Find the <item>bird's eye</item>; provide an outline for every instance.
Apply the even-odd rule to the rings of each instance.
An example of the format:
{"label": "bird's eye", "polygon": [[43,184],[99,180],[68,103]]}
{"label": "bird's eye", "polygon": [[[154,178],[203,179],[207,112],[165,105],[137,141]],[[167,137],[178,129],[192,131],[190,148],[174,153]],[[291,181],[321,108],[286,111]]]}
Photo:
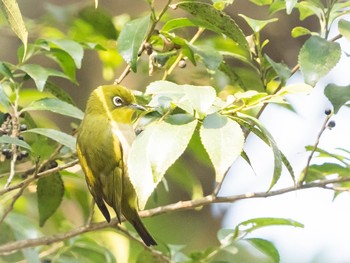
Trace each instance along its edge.
{"label": "bird's eye", "polygon": [[122,97],[121,99],[119,96],[115,96],[114,98],[113,96],[113,102],[116,107],[118,107],[122,105],[123,103]]}

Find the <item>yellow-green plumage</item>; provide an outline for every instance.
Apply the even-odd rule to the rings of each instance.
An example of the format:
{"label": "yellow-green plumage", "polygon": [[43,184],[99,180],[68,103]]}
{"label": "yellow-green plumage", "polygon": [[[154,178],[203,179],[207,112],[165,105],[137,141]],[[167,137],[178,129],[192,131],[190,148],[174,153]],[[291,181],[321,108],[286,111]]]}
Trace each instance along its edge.
{"label": "yellow-green plumage", "polygon": [[120,223],[122,214],[133,225],[147,246],[156,245],[155,241],[144,226],[138,215],[137,197],[134,188],[129,179],[127,165],[127,157],[132,143],[135,138],[135,133],[132,124],[132,117],[136,109],[142,109],[142,107],[136,104],[134,95],[126,88],[118,85],[106,85],[99,87],[92,92],[86,106],[85,116],[78,131],[77,142],[77,151],[79,160],[85,175],[88,187],[97,205],[108,222],[110,221],[110,215],[105,203],[113,208]]}

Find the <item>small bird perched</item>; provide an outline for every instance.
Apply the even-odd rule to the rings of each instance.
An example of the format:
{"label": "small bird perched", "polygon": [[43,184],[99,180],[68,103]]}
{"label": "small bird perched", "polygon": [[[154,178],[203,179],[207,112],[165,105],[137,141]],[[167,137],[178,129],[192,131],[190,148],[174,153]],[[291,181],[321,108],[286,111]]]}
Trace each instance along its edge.
{"label": "small bird perched", "polygon": [[144,242],[147,246],[158,245],[143,224],[138,214],[137,196],[128,174],[127,160],[131,145],[135,138],[135,132],[132,125],[132,116],[136,110],[146,110],[141,106],[136,103],[135,98],[129,89],[119,85],[105,85],[97,88],[92,92],[88,100],[84,118],[78,130],[77,143],[77,152],[80,163],[85,175],[86,181],[89,189],[97,205],[107,221],[110,222],[110,215],[105,203],[113,208],[121,224],[121,214],[132,224]]}

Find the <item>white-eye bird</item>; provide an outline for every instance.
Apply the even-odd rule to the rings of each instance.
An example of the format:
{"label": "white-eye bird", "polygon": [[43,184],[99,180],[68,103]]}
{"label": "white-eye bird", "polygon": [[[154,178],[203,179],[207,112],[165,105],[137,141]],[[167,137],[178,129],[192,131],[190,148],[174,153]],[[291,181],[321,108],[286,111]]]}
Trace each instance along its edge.
{"label": "white-eye bird", "polygon": [[144,110],[144,108],[137,104],[134,96],[130,90],[120,85],[105,85],[97,88],[92,92],[88,100],[84,118],[78,130],[77,141],[77,152],[80,163],[85,175],[86,181],[89,189],[97,205],[107,221],[110,222],[110,215],[108,210],[106,204],[113,208],[120,223],[122,214],[132,224],[144,242],[147,246],[156,245],[157,243],[144,226],[138,214],[138,210],[137,195],[128,175],[128,171],[127,160],[131,145],[135,138],[135,132],[132,125],[132,117],[136,110]]}

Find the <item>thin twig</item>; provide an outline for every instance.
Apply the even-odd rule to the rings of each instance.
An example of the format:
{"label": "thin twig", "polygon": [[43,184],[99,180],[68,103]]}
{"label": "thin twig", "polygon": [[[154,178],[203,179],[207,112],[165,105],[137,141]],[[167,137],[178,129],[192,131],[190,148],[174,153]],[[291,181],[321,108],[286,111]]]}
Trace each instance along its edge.
{"label": "thin twig", "polygon": [[[140,214],[141,217],[150,217],[172,212],[192,209],[201,206],[217,203],[232,203],[241,200],[257,198],[265,198],[279,195],[304,189],[315,188],[321,188],[328,189],[328,184],[335,184],[347,182],[350,182],[350,177],[340,177],[342,178],[328,179],[296,186],[291,186],[268,192],[257,192],[221,197],[216,197],[212,195],[209,195],[199,199],[183,201],[147,210],[141,211]],[[0,246],[0,255],[7,255],[15,252],[21,249],[45,245],[49,245],[53,243],[62,241],[84,233],[90,232],[103,229],[110,227],[115,227],[119,230],[121,229],[118,225],[117,219],[113,218],[110,223],[104,222],[100,222],[82,226],[67,232],[45,237],[15,241]]]}
{"label": "thin twig", "polygon": [[[168,70],[165,71],[163,76],[163,80],[166,79],[167,76],[171,74],[178,64],[183,57],[183,55],[181,51],[173,63]],[[202,34],[205,30],[205,28],[201,28],[201,26],[197,31],[196,33],[189,42],[191,44],[193,44]]]}
{"label": "thin twig", "polygon": [[51,174],[55,173],[73,166],[79,163],[77,159],[70,162],[45,171],[39,173],[35,176],[31,176],[26,179],[22,181],[16,185],[11,186],[5,189],[1,189],[0,192],[0,196],[4,194],[22,187],[24,185],[28,183],[29,182],[30,183],[41,177],[47,176]]}
{"label": "thin twig", "polygon": [[314,154],[315,153],[320,142],[321,137],[323,133],[327,128],[327,125],[329,121],[333,114],[332,112],[331,114],[327,115],[321,129],[318,134],[312,150],[307,160],[307,162],[304,171],[302,172],[298,181],[298,184],[303,184],[307,177],[310,164]]}
{"label": "thin twig", "polygon": [[[169,6],[172,1],[173,0],[168,0],[166,4],[163,8],[158,16],[159,17],[154,17],[153,23],[152,23],[145,39],[138,52],[138,58],[141,56],[145,48],[145,46],[144,44],[149,41],[154,31],[156,26],[169,7]],[[131,67],[130,64],[128,64],[120,76],[114,82],[115,85],[120,84],[124,79],[131,71]]]}

